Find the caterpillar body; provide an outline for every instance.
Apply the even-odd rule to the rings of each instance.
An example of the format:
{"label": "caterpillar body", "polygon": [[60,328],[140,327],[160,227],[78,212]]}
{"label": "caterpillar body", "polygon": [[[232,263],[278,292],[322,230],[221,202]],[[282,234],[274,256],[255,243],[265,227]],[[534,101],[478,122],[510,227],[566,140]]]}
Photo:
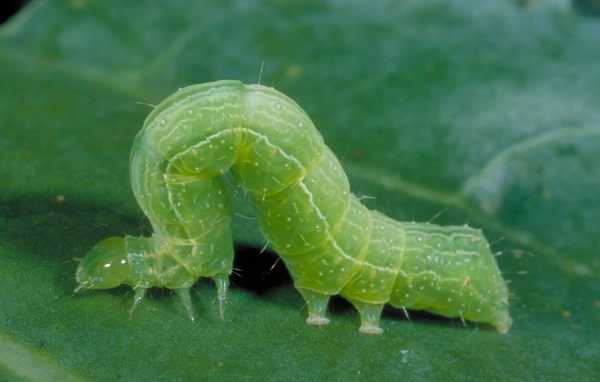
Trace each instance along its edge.
{"label": "caterpillar body", "polygon": [[189,315],[193,319],[189,289],[201,276],[215,279],[222,318],[234,256],[231,229],[231,211],[223,174],[229,170],[235,181],[251,195],[260,229],[272,247],[283,259],[297,288],[308,304],[308,324],[319,325],[327,324],[326,309],[330,296],[340,294],[356,307],[362,320],[360,331],[369,334],[383,333],[379,322],[384,303],[403,309],[420,309],[444,316],[491,324],[505,334],[513,323],[508,312],[508,290],[482,231],[465,226],[449,226],[395,221],[376,211],[368,211],[350,191],[348,180],[337,158],[330,150],[306,113],[292,100],[274,89],[259,85],[245,85],[237,81],[220,81],[183,88],[167,98],[150,113],[135,140],[131,154],[130,169],[131,184],[137,201],[150,221],[154,232],[151,237],[109,238],[96,245],[79,264],[76,275],[78,289],[107,289],[123,284],[134,286],[135,293],[132,311],[141,301],[149,287],[166,287],[178,292]]}

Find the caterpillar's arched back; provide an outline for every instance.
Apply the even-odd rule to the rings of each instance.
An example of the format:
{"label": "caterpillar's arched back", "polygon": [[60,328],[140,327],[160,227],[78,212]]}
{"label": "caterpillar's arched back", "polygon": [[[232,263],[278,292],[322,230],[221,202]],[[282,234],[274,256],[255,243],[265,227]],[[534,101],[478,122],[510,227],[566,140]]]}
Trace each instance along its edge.
{"label": "caterpillar's arched back", "polygon": [[284,260],[298,289],[307,302],[309,313],[308,324],[327,324],[326,307],[331,295],[341,294],[357,308],[362,318],[361,333],[380,334],[379,321],[385,302],[399,308],[422,309],[445,316],[489,323],[505,334],[512,323],[508,311],[507,288],[482,232],[466,226],[445,226],[395,221],[377,212],[366,209],[350,191],[347,178],[334,154],[328,149],[308,116],[294,101],[273,89],[258,85],[245,85],[237,81],[221,81],[183,88],[167,98],[151,112],[133,145],[130,168],[132,188],[139,204],[151,223],[155,233],[150,237],[110,238],[98,244],[86,256],[77,269],[78,289],[106,289],[122,284],[132,285],[136,291],[133,308],[142,300],[146,289],[154,286],[171,288],[179,293],[189,314],[193,319],[189,290],[199,277],[211,277],[216,281],[222,316],[233,259],[232,237],[230,228],[231,214],[227,192],[222,175],[229,170],[236,182],[252,196],[260,229],[272,247]]}

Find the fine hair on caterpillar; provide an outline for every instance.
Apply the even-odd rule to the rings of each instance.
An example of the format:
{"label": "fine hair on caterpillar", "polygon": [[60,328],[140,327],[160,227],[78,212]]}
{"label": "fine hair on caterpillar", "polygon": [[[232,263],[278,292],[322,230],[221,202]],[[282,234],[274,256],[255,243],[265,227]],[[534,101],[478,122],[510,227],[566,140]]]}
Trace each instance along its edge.
{"label": "fine hair on caterpillar", "polygon": [[237,81],[219,81],[182,88],[156,106],[147,118],[133,145],[130,162],[130,179],[136,200],[152,225],[151,237],[113,237],[98,243],[79,264],[76,275],[79,289],[106,289],[125,284],[133,286],[135,293],[132,311],[141,302],[148,287],[166,287],[178,292],[189,315],[193,319],[189,288],[201,277],[211,277],[216,283],[221,318],[223,316],[234,256],[229,196],[223,174],[229,172],[232,180],[250,195],[256,214],[256,222],[269,245],[281,257],[308,307],[307,324],[327,325],[326,308],[331,296],[340,294],[358,310],[362,321],[360,332],[379,335],[381,311],[386,303],[400,309],[417,309],[444,316],[491,324],[505,334],[512,323],[508,310],[508,291],[487,241],[480,230],[465,226],[440,226],[428,223],[398,222],[376,211],[370,211],[350,192],[349,183],[340,163],[304,111],[292,100],[274,89],[260,85],[245,85]]}

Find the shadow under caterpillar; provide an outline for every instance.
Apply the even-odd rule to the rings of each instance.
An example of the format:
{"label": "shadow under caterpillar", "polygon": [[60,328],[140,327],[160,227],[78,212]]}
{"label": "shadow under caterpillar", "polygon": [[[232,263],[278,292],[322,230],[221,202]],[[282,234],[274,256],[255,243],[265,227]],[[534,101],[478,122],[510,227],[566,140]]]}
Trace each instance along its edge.
{"label": "shadow under caterpillar", "polygon": [[251,195],[261,232],[284,261],[297,288],[307,302],[309,315],[306,323],[317,325],[327,324],[326,309],[330,296],[340,294],[355,306],[361,317],[360,331],[369,334],[383,333],[379,323],[384,303],[403,309],[420,309],[444,316],[491,324],[505,334],[512,323],[508,310],[508,290],[482,231],[465,226],[439,226],[427,223],[399,222],[364,207],[350,191],[348,180],[337,158],[330,150],[306,113],[292,100],[274,89],[259,85],[245,85],[237,81],[219,81],[186,87],[169,96],[150,113],[136,138],[131,152],[130,173],[132,188],[139,205],[150,221],[154,232],[151,237],[109,238],[97,244],[80,263],[76,275],[79,289],[106,289],[125,284],[135,287],[133,309],[139,305],[149,287],[166,287],[178,292],[191,319],[193,315],[189,289],[201,277],[211,277],[216,282],[222,318],[234,255],[231,228],[231,211],[223,174],[229,170],[236,182]]}

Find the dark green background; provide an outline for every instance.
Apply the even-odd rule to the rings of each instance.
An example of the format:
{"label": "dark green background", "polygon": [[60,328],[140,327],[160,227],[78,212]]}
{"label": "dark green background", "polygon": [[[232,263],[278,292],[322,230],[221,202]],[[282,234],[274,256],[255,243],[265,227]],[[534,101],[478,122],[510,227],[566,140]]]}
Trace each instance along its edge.
{"label": "dark green background", "polygon": [[[109,1],[33,1],[0,29],[0,380],[83,380],[92,381],[183,380],[250,381],[279,380],[450,380],[454,381],[591,380],[600,373],[600,231],[596,223],[600,208],[600,18],[575,14],[564,1],[477,1]],[[145,233],[148,227],[128,185],[128,155],[134,137],[152,106],[181,86],[220,79],[233,79],[273,86],[294,99],[307,111],[347,171],[354,192],[366,197],[365,203],[397,219],[480,226],[490,240],[510,289],[514,326],[506,336],[485,327],[410,311],[410,323],[399,310],[386,310],[382,323],[385,334],[376,338],[358,334],[359,315],[340,298],[331,303],[331,325],[321,328],[305,326],[306,308],[281,264],[270,270],[277,257],[259,250],[266,244],[253,223],[251,209],[239,189],[235,196],[235,235],[239,244],[226,321],[219,321],[215,287],[207,280],[199,281],[193,294],[196,323],[188,321],[177,297],[156,289],[130,318],[127,313],[133,297],[129,288],[73,294],[76,263],[95,243],[109,236]]]}

